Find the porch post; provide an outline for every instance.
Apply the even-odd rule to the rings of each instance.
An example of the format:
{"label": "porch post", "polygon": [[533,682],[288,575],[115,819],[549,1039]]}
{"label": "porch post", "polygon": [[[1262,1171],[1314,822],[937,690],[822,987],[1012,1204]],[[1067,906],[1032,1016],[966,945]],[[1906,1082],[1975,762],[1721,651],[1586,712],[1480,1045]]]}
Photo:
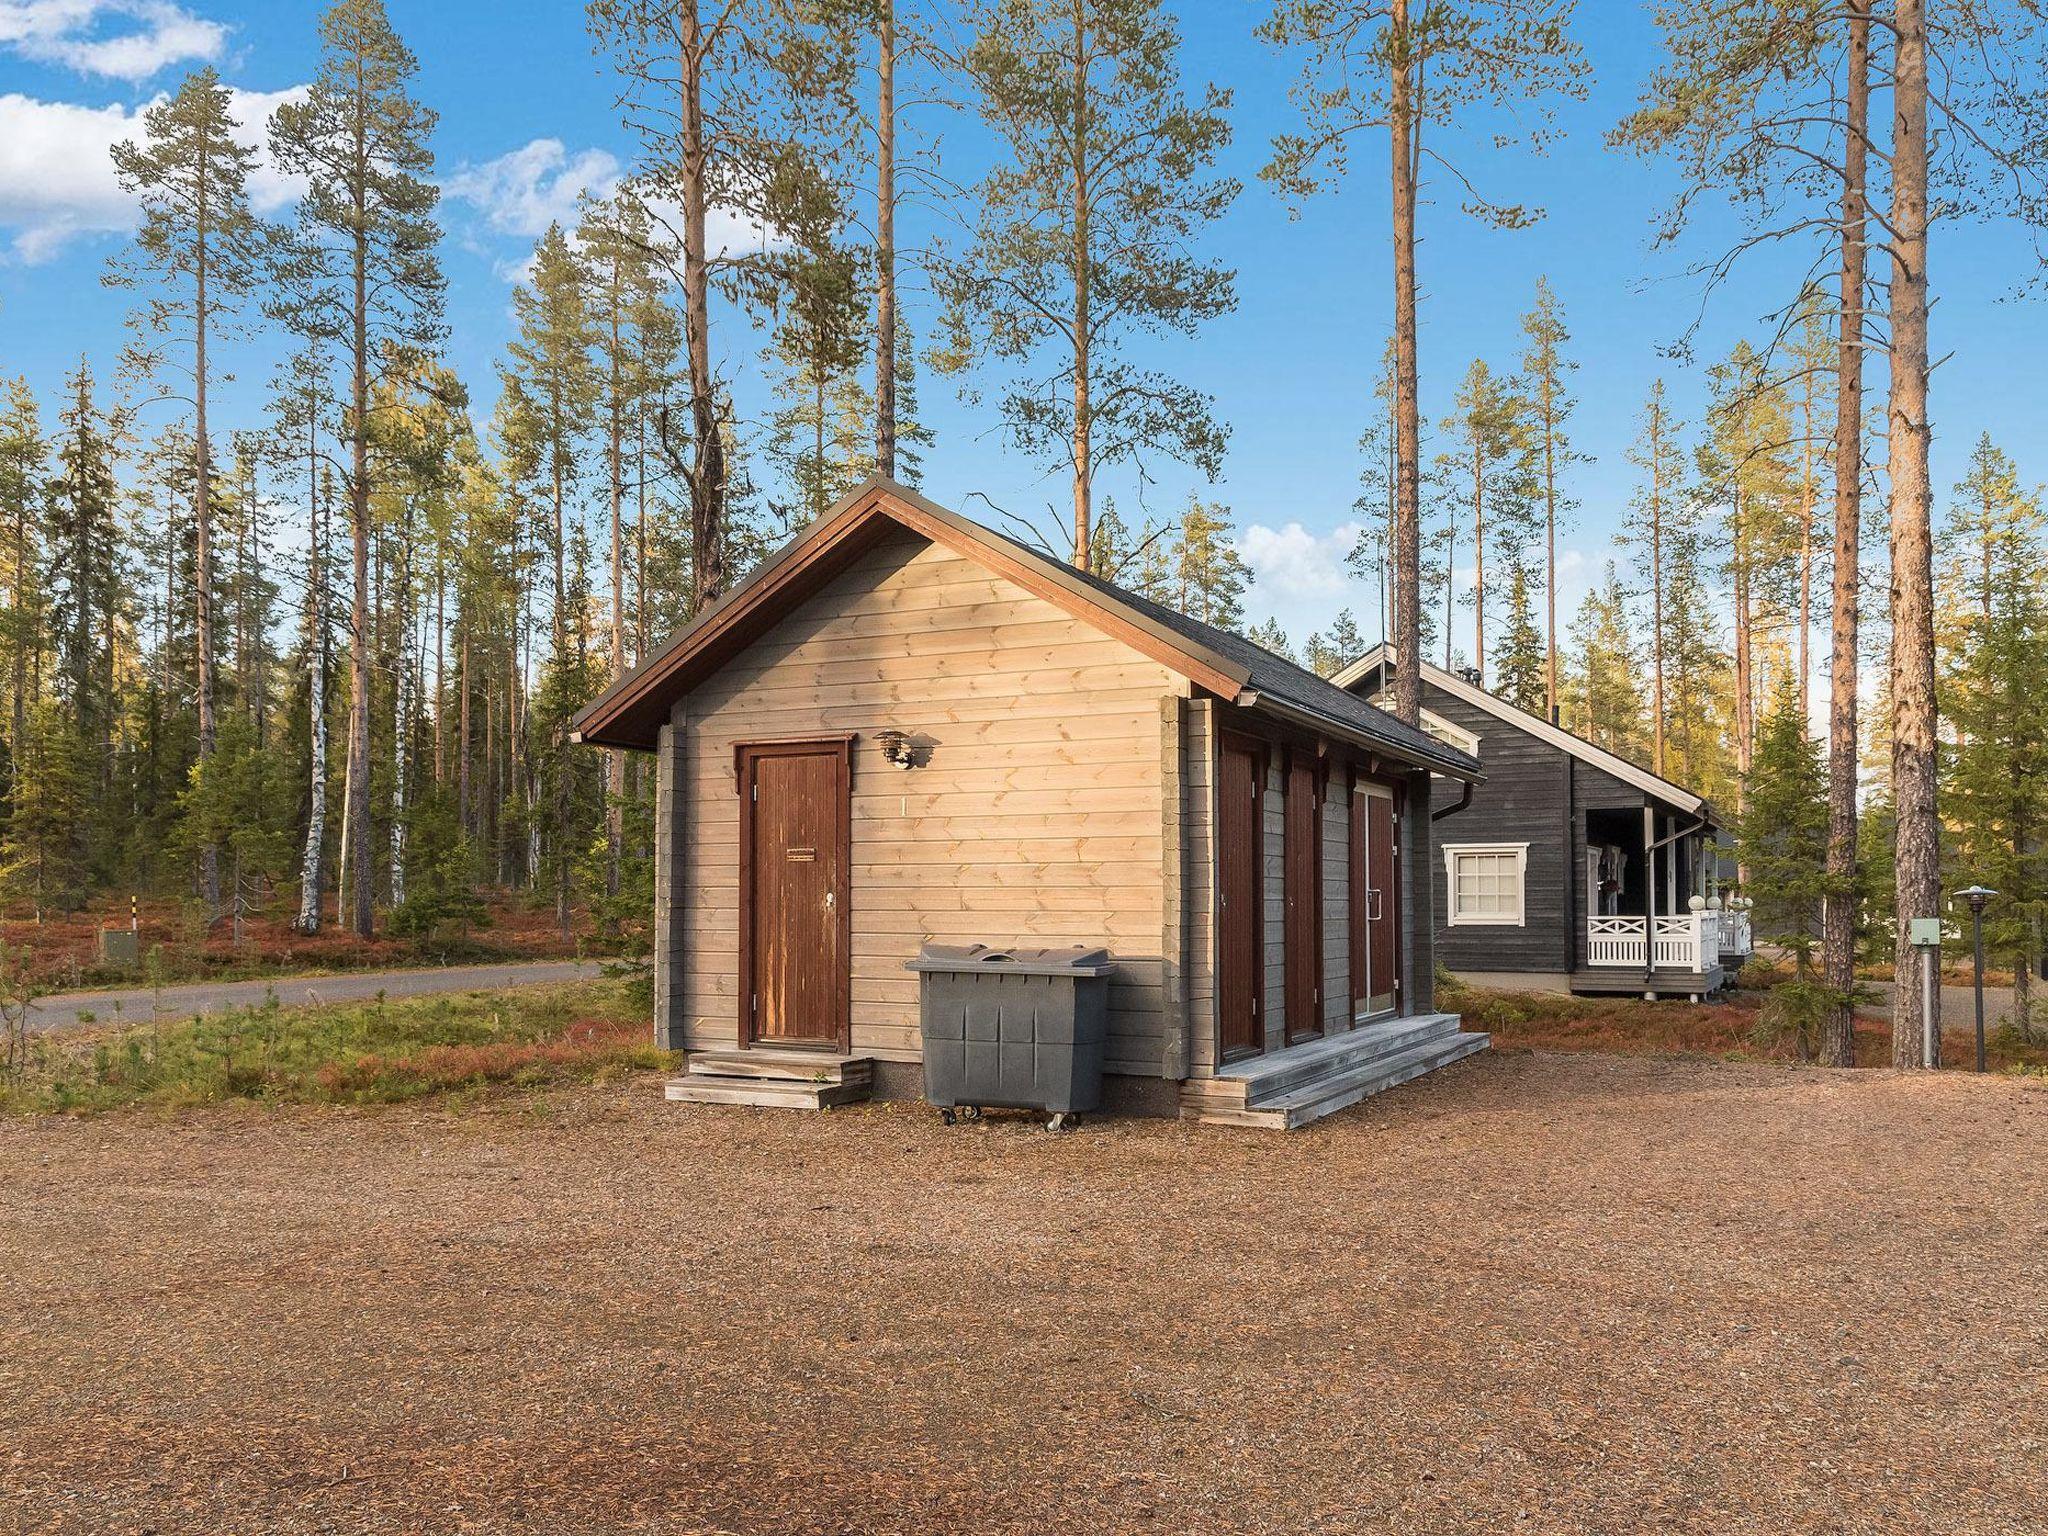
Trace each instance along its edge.
{"label": "porch post", "polygon": [[1655,951],[1654,947],[1656,879],[1655,818],[1654,808],[1646,797],[1643,810],[1643,827],[1645,910],[1644,920],[1646,968],[1646,997],[1654,998]]}

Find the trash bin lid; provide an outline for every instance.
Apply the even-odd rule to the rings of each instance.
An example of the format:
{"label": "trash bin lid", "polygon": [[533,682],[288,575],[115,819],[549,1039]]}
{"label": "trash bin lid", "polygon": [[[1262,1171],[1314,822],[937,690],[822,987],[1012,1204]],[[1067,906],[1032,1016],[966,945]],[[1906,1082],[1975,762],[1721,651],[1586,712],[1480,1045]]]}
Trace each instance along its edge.
{"label": "trash bin lid", "polygon": [[998,971],[1004,974],[1044,975],[1107,976],[1117,968],[1107,947],[1075,945],[1060,947],[1002,947],[981,943],[967,945],[929,942],[922,945],[917,959],[907,963],[907,968],[919,972],[953,972]]}

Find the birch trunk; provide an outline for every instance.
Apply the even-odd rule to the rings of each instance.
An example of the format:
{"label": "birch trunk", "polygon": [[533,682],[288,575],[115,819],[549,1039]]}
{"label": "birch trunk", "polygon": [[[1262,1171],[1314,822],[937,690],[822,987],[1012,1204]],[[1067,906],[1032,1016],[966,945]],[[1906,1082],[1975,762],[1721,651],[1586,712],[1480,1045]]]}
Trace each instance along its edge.
{"label": "birch trunk", "polygon": [[299,910],[294,927],[303,934],[317,934],[322,924],[322,892],[324,881],[324,843],[326,832],[327,768],[326,626],[321,557],[323,536],[322,501],[314,455],[309,451],[308,476],[310,504],[308,574],[305,614],[305,638],[308,667],[309,752],[309,814],[301,865]]}

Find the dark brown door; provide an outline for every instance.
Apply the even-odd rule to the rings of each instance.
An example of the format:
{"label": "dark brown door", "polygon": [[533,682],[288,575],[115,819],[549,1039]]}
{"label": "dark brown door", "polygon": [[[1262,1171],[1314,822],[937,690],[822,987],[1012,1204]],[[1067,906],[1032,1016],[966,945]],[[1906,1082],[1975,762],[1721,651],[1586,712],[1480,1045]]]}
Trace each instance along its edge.
{"label": "dark brown door", "polygon": [[741,1040],[747,1044],[848,1046],[850,952],[847,893],[850,810],[850,752],[847,742],[751,745],[740,749],[742,811],[741,870]]}
{"label": "dark brown door", "polygon": [[1225,1058],[1255,1053],[1263,1048],[1262,990],[1263,924],[1261,829],[1263,813],[1261,789],[1262,749],[1226,736],[1221,742],[1217,787],[1217,868],[1218,872],[1217,997],[1220,1050]]}
{"label": "dark brown door", "polygon": [[1366,827],[1366,916],[1368,967],[1368,1008],[1382,1012],[1394,1007],[1397,1001],[1399,908],[1396,801],[1390,795],[1369,793],[1365,797]]}
{"label": "dark brown door", "polygon": [[1318,764],[1304,753],[1291,756],[1285,782],[1284,890],[1285,1026],[1289,1042],[1312,1038],[1322,1033],[1320,988],[1322,971],[1321,902],[1321,805]]}

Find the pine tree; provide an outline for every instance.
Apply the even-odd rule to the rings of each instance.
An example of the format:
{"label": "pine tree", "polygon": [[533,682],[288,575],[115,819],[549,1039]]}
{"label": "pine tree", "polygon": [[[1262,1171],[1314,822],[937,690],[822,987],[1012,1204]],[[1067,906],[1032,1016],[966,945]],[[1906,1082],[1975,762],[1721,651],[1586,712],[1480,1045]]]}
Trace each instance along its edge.
{"label": "pine tree", "polygon": [[1647,583],[1651,611],[1648,638],[1651,673],[1652,768],[1660,775],[1668,774],[1667,739],[1671,717],[1666,685],[1671,618],[1666,611],[1669,594],[1666,555],[1674,524],[1686,499],[1679,424],[1672,419],[1665,402],[1663,379],[1654,380],[1641,418],[1638,435],[1627,456],[1641,474],[1632,501],[1633,518],[1625,525],[1621,541],[1635,553]]}
{"label": "pine tree", "polygon": [[2033,973],[2048,922],[2048,680],[2040,663],[2048,644],[2048,526],[2038,495],[2021,492],[2010,460],[1987,439],[1979,441],[1944,538],[1943,587],[1953,600],[1937,632],[1942,644],[1941,712],[1954,728],[1942,782],[1951,888],[1976,883],[2000,892],[1985,912],[1986,952],[2014,970],[2014,1025],[2024,1038],[2032,1039]]}
{"label": "pine tree", "polygon": [[1793,1035],[1800,1060],[1813,1058],[1828,1002],[1814,978],[1814,953],[1820,941],[1823,906],[1831,888],[1826,866],[1829,816],[1827,770],[1818,744],[1808,729],[1796,677],[1788,672],[1779,680],[1762,723],[1743,798],[1744,808],[1738,824],[1737,856],[1754,909],[1757,938],[1772,943],[1794,959],[1794,982],[1774,991],[1765,1016]]}
{"label": "pine tree", "polygon": [[[1412,15],[1409,0],[1282,0],[1259,34],[1270,43],[1304,50],[1303,72],[1293,94],[1303,110],[1305,132],[1280,135],[1263,177],[1299,202],[1345,174],[1352,140],[1361,133],[1385,131],[1390,151],[1394,285],[1394,498],[1389,534],[1394,715],[1413,726],[1419,718],[1423,637],[1421,474],[1416,260],[1419,165],[1424,127],[1455,131],[1476,104],[1533,101],[1534,143],[1543,145],[1552,97],[1583,97],[1586,64],[1569,31],[1573,5],[1556,0],[1440,0]],[[1540,217],[1542,210],[1526,204],[1490,202],[1478,192],[1475,180],[1433,142],[1431,153],[1465,189],[1464,211],[1501,228],[1521,227]],[[1497,126],[1488,141],[1497,148],[1510,140]]]}
{"label": "pine tree", "polygon": [[1229,509],[1219,503],[1204,503],[1192,495],[1180,521],[1171,604],[1186,614],[1221,629],[1242,630],[1244,622],[1243,600],[1253,576],[1235,546]]}
{"label": "pine tree", "polygon": [[1269,617],[1266,621],[1251,628],[1247,633],[1247,638],[1276,656],[1291,662],[1297,660],[1285,630],[1276,617]]}
{"label": "pine tree", "polygon": [[1544,716],[1547,706],[1547,654],[1542,631],[1536,625],[1528,575],[1522,565],[1517,564],[1510,569],[1506,623],[1498,653],[1493,691],[1500,697],[1526,711]]}
{"label": "pine tree", "polygon": [[1608,563],[1603,584],[1586,595],[1571,630],[1575,664],[1569,671],[1566,695],[1566,724],[1573,732],[1608,750],[1639,762],[1645,754],[1646,739],[1644,702],[1640,684],[1640,649],[1629,623],[1627,597],[1613,562]]}
{"label": "pine tree", "polygon": [[1578,504],[1560,484],[1561,473],[1586,457],[1573,450],[1566,428],[1577,401],[1568,392],[1568,377],[1579,365],[1563,351],[1570,339],[1561,307],[1545,276],[1538,278],[1534,307],[1521,320],[1527,345],[1522,362],[1521,390],[1525,398],[1538,473],[1543,525],[1546,659],[1545,713],[1552,716],[1558,706],[1557,635],[1557,539]]}
{"label": "pine tree", "polygon": [[0,647],[5,647],[0,679],[8,695],[8,763],[20,758],[41,680],[41,654],[46,621],[45,560],[45,510],[49,452],[36,401],[25,379],[17,378],[6,382],[4,403],[0,403],[0,588],[4,588],[5,606],[0,608]]}
{"label": "pine tree", "polygon": [[1467,600],[1473,609],[1473,662],[1481,688],[1486,687],[1486,631],[1487,553],[1495,541],[1519,551],[1526,488],[1522,404],[1482,360],[1474,359],[1456,396],[1456,409],[1443,428],[1459,442],[1455,465],[1447,465],[1446,479],[1462,485],[1467,513],[1471,518],[1474,578]]}
{"label": "pine tree", "polygon": [[11,811],[0,844],[0,889],[15,899],[31,903],[39,922],[45,912],[60,914],[76,911],[85,901],[90,881],[85,834],[95,797],[90,746],[75,716],[60,698],[46,694],[30,708],[27,728],[16,756]]}
{"label": "pine tree", "polygon": [[343,832],[352,909],[345,917],[356,933],[373,933],[370,797],[371,676],[369,563],[370,501],[377,472],[371,454],[375,386],[388,372],[410,366],[440,341],[443,293],[431,138],[437,118],[409,94],[418,63],[394,31],[380,0],[339,0],[320,19],[321,63],[305,98],[279,107],[269,127],[272,153],[279,170],[306,178],[279,315],[296,335],[331,340],[347,372],[344,417],[348,453],[344,483],[353,562],[347,764]]}
{"label": "pine tree", "polygon": [[939,269],[945,368],[961,372],[980,353],[1019,370],[1000,398],[1005,429],[1021,450],[1063,463],[1072,477],[1073,563],[1084,568],[1089,560],[1094,482],[1103,469],[1158,451],[1216,478],[1226,436],[1206,396],[1166,374],[1139,366],[1126,354],[1131,340],[1165,331],[1188,335],[1235,307],[1234,274],[1195,255],[1196,242],[1235,200],[1238,182],[1212,174],[1215,160],[1229,144],[1229,91],[1211,85],[1191,101],[1180,80],[1178,23],[1158,0],[978,0],[971,12],[976,38],[963,63],[1003,157],[977,187],[971,244]]}
{"label": "pine tree", "polygon": [[1777,945],[1794,958],[1797,981],[1810,981],[1814,954],[1819,942],[1822,904],[1826,893],[1827,779],[1820,748],[1808,730],[1794,676],[1781,677],[1762,723],[1744,797],[1745,806],[1738,829],[1738,859],[1745,872],[1745,890],[1754,899],[1758,936]]}
{"label": "pine tree", "polygon": [[[130,319],[145,340],[142,364],[152,375],[168,368],[190,379],[195,460],[192,510],[196,541],[197,686],[198,752],[203,762],[216,747],[214,588],[211,507],[213,474],[208,395],[214,374],[208,346],[222,330],[231,330],[241,306],[262,278],[268,253],[268,235],[249,210],[247,183],[256,153],[237,141],[228,90],[209,66],[188,76],[174,96],[143,111],[144,143],[119,142],[111,152],[121,188],[139,197],[142,213],[132,262],[109,272],[109,282],[146,292],[146,300]],[[206,845],[199,850],[202,892],[210,914],[220,908],[217,852]],[[177,359],[166,359],[154,342],[177,349]]]}

